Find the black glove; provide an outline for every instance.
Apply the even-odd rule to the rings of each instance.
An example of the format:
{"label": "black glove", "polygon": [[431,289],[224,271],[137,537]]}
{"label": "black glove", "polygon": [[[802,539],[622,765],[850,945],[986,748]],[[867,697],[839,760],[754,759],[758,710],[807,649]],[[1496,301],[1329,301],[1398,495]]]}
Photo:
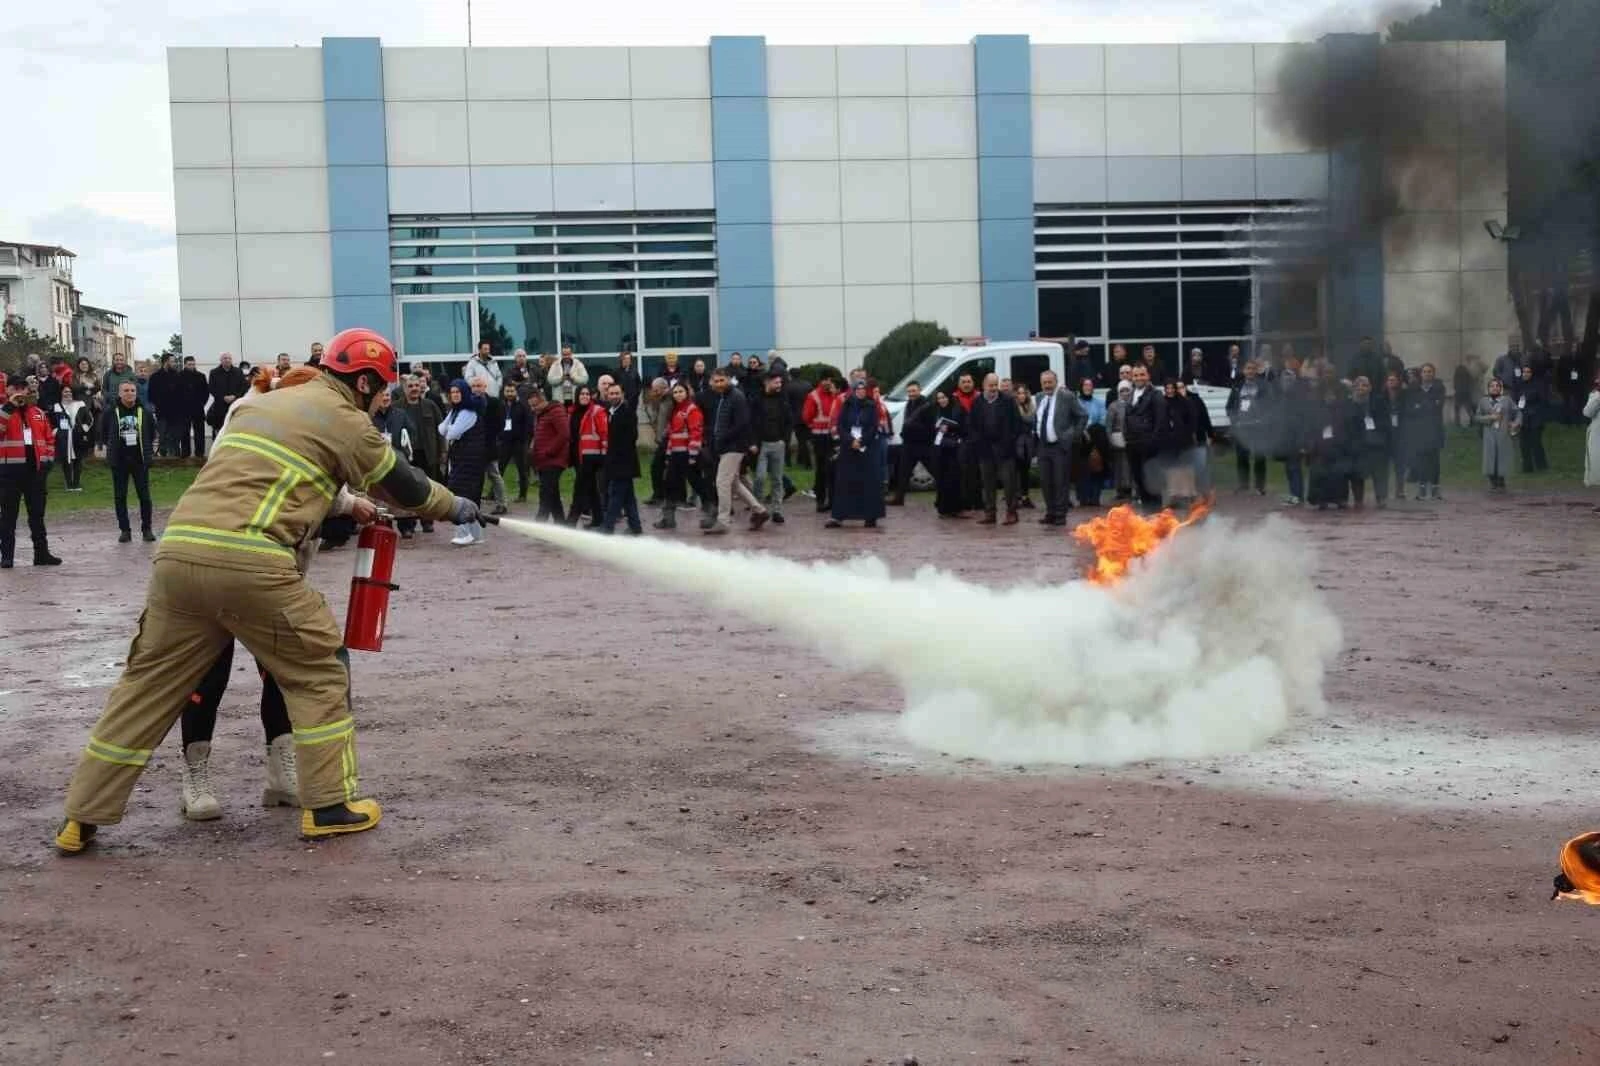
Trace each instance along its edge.
{"label": "black glove", "polygon": [[480,521],[480,517],[478,504],[464,497],[456,496],[453,501],[450,519],[454,524],[461,525],[469,524]]}

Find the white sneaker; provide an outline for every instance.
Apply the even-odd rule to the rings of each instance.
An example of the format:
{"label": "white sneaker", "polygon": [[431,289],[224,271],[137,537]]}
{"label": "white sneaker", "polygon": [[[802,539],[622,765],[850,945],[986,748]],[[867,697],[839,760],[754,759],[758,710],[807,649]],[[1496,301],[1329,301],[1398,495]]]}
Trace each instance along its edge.
{"label": "white sneaker", "polygon": [[266,783],[261,804],[266,807],[285,806],[298,807],[298,780],[296,759],[292,733],[277,736],[267,747],[266,764]]}
{"label": "white sneaker", "polygon": [[201,821],[219,819],[221,815],[220,805],[214,793],[209,776],[209,757],[211,746],[210,742],[195,742],[184,748],[181,772],[181,809],[185,819]]}
{"label": "white sneaker", "polygon": [[456,526],[457,532],[450,542],[453,546],[465,546],[474,543],[469,527],[465,526]]}
{"label": "white sneaker", "polygon": [[1300,497],[1291,495],[1283,497],[1283,505],[1291,507],[1300,506],[1302,502]]}
{"label": "white sneaker", "polygon": [[483,544],[486,540],[483,524],[474,522],[468,526],[470,537],[469,543],[476,544]]}

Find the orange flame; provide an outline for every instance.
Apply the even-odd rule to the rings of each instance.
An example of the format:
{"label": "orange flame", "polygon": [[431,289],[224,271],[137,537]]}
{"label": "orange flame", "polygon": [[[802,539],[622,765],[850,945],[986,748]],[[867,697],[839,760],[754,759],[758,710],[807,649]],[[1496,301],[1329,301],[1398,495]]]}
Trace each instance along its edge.
{"label": "orange flame", "polygon": [[1600,832],[1588,832],[1565,843],[1560,856],[1561,875],[1556,879],[1556,890],[1552,898],[1577,900],[1593,905],[1600,905]]}
{"label": "orange flame", "polygon": [[1096,554],[1095,563],[1087,570],[1088,581],[1104,586],[1114,585],[1126,576],[1133,561],[1148,554],[1179,530],[1197,522],[1209,512],[1212,502],[1208,499],[1195,502],[1186,518],[1180,520],[1170,508],[1150,517],[1141,516],[1132,506],[1124,505],[1113,508],[1106,514],[1078,525],[1073,531],[1074,539],[1093,548]]}

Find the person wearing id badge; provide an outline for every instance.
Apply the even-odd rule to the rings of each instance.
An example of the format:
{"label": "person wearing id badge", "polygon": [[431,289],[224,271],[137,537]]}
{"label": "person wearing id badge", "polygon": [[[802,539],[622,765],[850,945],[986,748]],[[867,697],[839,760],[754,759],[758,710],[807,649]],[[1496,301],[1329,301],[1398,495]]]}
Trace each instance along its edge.
{"label": "person wearing id badge", "polygon": [[35,402],[34,386],[29,379],[20,375],[7,380],[4,403],[0,403],[0,570],[13,567],[16,526],[20,511],[26,509],[36,566],[59,566],[63,560],[50,554],[45,524],[46,481],[55,457],[55,430],[46,414]]}

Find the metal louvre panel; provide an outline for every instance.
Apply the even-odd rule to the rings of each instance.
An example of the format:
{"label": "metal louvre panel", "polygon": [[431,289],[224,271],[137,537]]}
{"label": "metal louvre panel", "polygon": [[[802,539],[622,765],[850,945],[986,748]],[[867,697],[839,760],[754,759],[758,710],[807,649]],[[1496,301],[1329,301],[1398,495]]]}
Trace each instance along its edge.
{"label": "metal louvre panel", "polygon": [[1035,272],[1042,277],[1069,275],[1081,277],[1096,273],[1113,280],[1120,272],[1170,268],[1176,276],[1193,269],[1215,278],[1220,267],[1246,272],[1273,264],[1314,259],[1323,208],[1289,201],[1241,204],[1037,205],[1035,211]]}

